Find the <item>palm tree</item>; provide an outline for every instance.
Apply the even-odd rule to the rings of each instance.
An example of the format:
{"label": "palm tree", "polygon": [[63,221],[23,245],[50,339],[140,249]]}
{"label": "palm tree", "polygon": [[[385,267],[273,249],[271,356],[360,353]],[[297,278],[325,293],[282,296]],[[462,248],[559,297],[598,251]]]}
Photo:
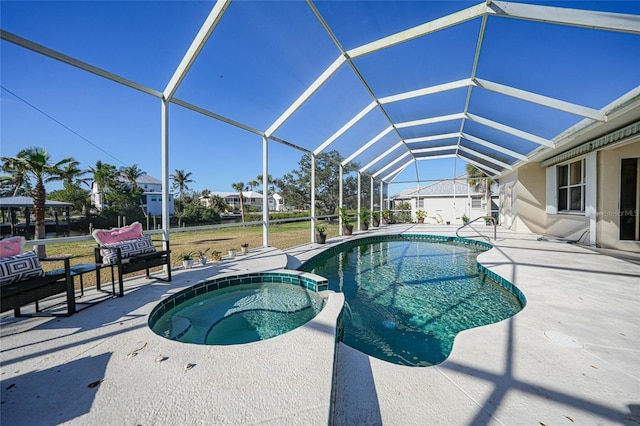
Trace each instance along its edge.
{"label": "palm tree", "polygon": [[138,168],[138,164],[133,164],[132,166],[122,167],[119,170],[120,174],[125,180],[131,184],[132,190],[134,193],[137,188],[137,179],[147,173]]}
{"label": "palm tree", "polygon": [[247,182],[247,184],[251,191],[253,191],[255,187],[257,187],[261,183],[255,180],[250,180],[252,181]]}
{"label": "palm tree", "polygon": [[82,170],[79,168],[80,162],[74,160],[64,165],[63,169],[63,173],[61,175],[63,181],[65,185],[72,185],[75,181],[79,183],[83,183],[88,184],[89,179],[80,177],[88,173],[88,170]]}
{"label": "palm tree", "polygon": [[106,204],[103,199],[103,195],[118,184],[118,173],[116,167],[110,164],[104,163],[98,160],[94,167],[89,167],[88,171],[93,174],[93,181],[96,186],[96,194],[98,197],[96,204]]}
{"label": "palm tree", "polygon": [[257,178],[258,184],[262,185],[263,194],[264,193],[268,194],[270,191],[273,192],[273,190],[268,188],[268,185],[272,184],[274,181],[272,175],[268,174],[267,176],[267,180],[266,185],[263,181],[263,175],[261,174],[257,176]]}
{"label": "palm tree", "polygon": [[180,194],[180,199],[182,203],[182,210],[184,213],[184,191],[189,190],[188,183],[195,182],[189,177],[193,174],[190,172],[186,172],[182,169],[175,169],[175,174],[172,174],[169,176],[173,181],[172,189],[178,189]]}
{"label": "palm tree", "polygon": [[485,194],[486,207],[487,211],[487,216],[491,216],[491,187],[494,183],[494,179],[487,175],[481,170],[475,166],[471,164],[466,164],[466,171],[468,175],[468,182],[474,191],[479,192],[484,192]]}
{"label": "palm tree", "polygon": [[[31,174],[35,179],[36,183],[31,195],[34,201],[35,229],[34,237],[36,240],[45,238],[45,213],[46,191],[44,183],[63,179],[64,168],[70,163],[76,160],[72,158],[66,158],[54,164],[50,164],[50,154],[42,148],[38,147],[33,147],[21,150],[16,157],[1,157],[3,164],[3,168],[13,169],[23,174],[24,179]],[[39,258],[46,258],[46,250],[44,245],[40,245],[35,247]]]}
{"label": "palm tree", "polygon": [[10,158],[5,162],[3,158],[3,163],[1,168],[3,172],[9,173],[9,175],[1,177],[3,184],[14,187],[12,195],[14,197],[18,195],[19,193],[24,191],[24,185],[29,192],[31,189],[25,171],[21,162],[12,161]]}
{"label": "palm tree", "polygon": [[245,184],[242,182],[239,182],[232,184],[232,188],[239,193],[240,207],[242,224],[243,223],[245,222],[244,211],[243,191],[245,188]]}

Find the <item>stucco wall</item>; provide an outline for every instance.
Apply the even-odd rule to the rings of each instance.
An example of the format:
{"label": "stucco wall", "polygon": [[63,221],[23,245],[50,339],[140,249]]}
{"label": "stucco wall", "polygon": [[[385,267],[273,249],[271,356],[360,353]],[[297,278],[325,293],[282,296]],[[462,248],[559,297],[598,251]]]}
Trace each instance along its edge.
{"label": "stucco wall", "polygon": [[[471,208],[471,200],[465,195],[461,194],[455,197],[455,204],[453,196],[429,197],[421,197],[424,203],[422,210],[428,211],[424,223],[432,224],[436,224],[438,219],[442,218],[442,224],[448,221],[452,224],[462,224],[462,215],[466,213],[470,220],[486,215],[486,207],[476,208]],[[416,220],[415,214],[416,206],[416,199],[411,199],[413,221]],[[497,197],[493,197],[493,202],[497,204]]]}
{"label": "stucco wall", "polygon": [[542,234],[546,233],[546,224],[547,216],[545,212],[545,188],[546,180],[545,169],[540,167],[539,163],[529,163],[519,168],[517,176],[518,181],[513,194],[517,208],[517,218],[515,222],[515,229],[519,232],[530,232],[538,234]]}
{"label": "stucco wall", "polygon": [[598,245],[604,248],[611,248],[629,251],[640,252],[640,242],[634,241],[620,241],[618,233],[620,185],[620,166],[622,158],[640,157],[640,137],[633,142],[620,147],[600,151],[598,159],[598,190],[599,194],[597,215]]}
{"label": "stucco wall", "polygon": [[461,215],[465,212],[467,201],[466,195],[455,196],[455,206],[453,197],[422,197],[421,200],[424,200],[424,207],[421,209],[427,211],[427,218],[425,218],[425,223],[433,224],[437,223],[436,217],[442,218],[443,223],[449,222],[453,223],[461,223]]}

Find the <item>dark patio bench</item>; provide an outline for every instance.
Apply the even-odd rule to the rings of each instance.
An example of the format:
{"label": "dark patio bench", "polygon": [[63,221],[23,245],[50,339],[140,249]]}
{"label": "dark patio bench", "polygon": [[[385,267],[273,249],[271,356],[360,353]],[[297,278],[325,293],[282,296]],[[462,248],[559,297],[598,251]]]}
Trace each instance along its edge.
{"label": "dark patio bench", "polygon": [[[28,316],[50,315],[55,316],[68,316],[76,312],[75,301],[75,291],[73,282],[70,271],[70,259],[67,257],[63,258],[56,258],[40,259],[40,262],[45,261],[64,261],[64,269],[48,272],[43,276],[29,278],[15,282],[0,285],[0,313],[13,309],[15,317]],[[49,297],[66,293],[67,314],[48,314],[40,309],[40,301]],[[21,313],[21,308],[35,302],[36,313],[27,315]]]}
{"label": "dark patio bench", "polygon": [[99,245],[95,249],[95,263],[102,264],[102,268],[111,267],[111,277],[113,283],[114,281],[114,271],[117,270],[119,289],[119,297],[124,296],[123,275],[125,274],[145,270],[147,279],[151,278],[150,273],[150,268],[167,265],[167,279],[157,278],[164,281],[171,281],[171,267],[169,241],[162,241],[165,245],[165,249],[142,254],[137,254],[132,256],[124,257],[120,247],[108,247],[116,252],[116,256],[112,263],[104,264],[101,250],[107,247]]}

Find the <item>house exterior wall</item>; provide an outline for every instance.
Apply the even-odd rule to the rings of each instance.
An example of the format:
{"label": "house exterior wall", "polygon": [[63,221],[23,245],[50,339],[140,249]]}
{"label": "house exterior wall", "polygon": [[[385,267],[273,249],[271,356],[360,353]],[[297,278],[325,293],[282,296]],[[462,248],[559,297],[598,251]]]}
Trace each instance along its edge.
{"label": "house exterior wall", "polygon": [[[162,188],[162,184],[150,183],[146,182],[144,183],[140,183],[138,186],[143,189],[142,200],[144,209],[147,214],[154,216],[160,216],[162,213],[162,203],[161,199]],[[95,181],[91,183],[91,202],[98,210],[102,210],[104,206],[103,201],[103,195]],[[169,194],[169,214],[174,215],[174,198],[173,194]]]}
{"label": "house exterior wall", "polygon": [[570,239],[579,239],[589,228],[589,218],[583,213],[558,213],[556,196],[555,165],[548,168],[541,167],[539,161],[525,164],[512,173],[501,178],[501,224],[515,231],[553,236]]}
{"label": "house exterior wall", "polygon": [[[545,161],[528,163],[501,177],[500,188],[501,221],[503,225],[519,232],[527,232],[558,237],[604,248],[640,252],[640,242],[631,240],[619,240],[621,182],[621,163],[624,158],[640,158],[640,136],[636,135],[617,144],[605,145],[598,149],[585,150],[583,155],[567,155],[566,162],[551,162],[548,167],[541,166]],[[559,211],[559,168],[580,161],[583,165],[583,208],[572,211]]]}
{"label": "house exterior wall", "polygon": [[[462,224],[462,217],[464,213],[472,220],[486,215],[486,207],[483,203],[483,197],[479,195],[468,196],[464,194],[454,196],[421,196],[419,204],[416,198],[411,198],[410,201],[412,208],[412,219],[416,222],[416,210],[423,210],[427,212],[427,216],[423,223],[433,224],[437,224],[440,219],[442,223],[450,222],[452,224]],[[471,198],[475,198],[482,200],[479,207],[473,208]],[[498,197],[493,197],[494,203],[497,203]]]}
{"label": "house exterior wall", "polygon": [[[158,216],[162,215],[162,193],[143,193],[143,200],[145,200],[145,204],[143,206],[148,214],[154,216]],[[172,194],[169,194],[169,214],[172,215],[174,214],[174,199]]]}
{"label": "house exterior wall", "polygon": [[640,157],[640,137],[622,146],[603,150],[599,152],[598,161],[598,177],[599,175],[598,189],[599,195],[598,200],[597,225],[598,243],[600,247],[636,252],[640,252],[640,242],[619,240],[619,209],[621,160],[625,158]]}
{"label": "house exterior wall", "polygon": [[519,232],[527,232],[541,234],[545,233],[545,229],[547,225],[547,217],[545,213],[546,200],[545,193],[545,169],[541,167],[539,163],[528,163],[518,169],[517,174],[517,184],[513,185],[511,197],[513,197],[517,206],[515,207],[517,214],[515,221],[515,229]]}

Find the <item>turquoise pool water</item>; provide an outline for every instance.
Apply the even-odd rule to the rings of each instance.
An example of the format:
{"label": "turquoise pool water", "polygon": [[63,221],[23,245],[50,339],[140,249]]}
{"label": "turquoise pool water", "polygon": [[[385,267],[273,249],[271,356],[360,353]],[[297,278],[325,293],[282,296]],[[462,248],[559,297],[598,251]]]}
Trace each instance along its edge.
{"label": "turquoise pool water", "polygon": [[523,306],[519,298],[480,272],[475,258],[486,248],[458,243],[428,241],[403,237],[397,241],[387,239],[355,246],[353,242],[333,250],[331,254],[311,259],[301,269],[329,278],[329,289],[344,293],[346,303],[344,314],[344,343],[374,357],[398,364],[412,366],[430,366],[444,361],[451,353],[456,335],[463,330],[497,322],[515,315]]}
{"label": "turquoise pool water", "polygon": [[324,301],[320,295],[296,284],[271,283],[242,284],[215,289],[179,302],[156,315],[152,313],[149,325],[155,333],[166,338],[186,343],[213,345],[227,345],[245,343],[268,339],[288,332],[306,323],[316,316],[322,309]]}

